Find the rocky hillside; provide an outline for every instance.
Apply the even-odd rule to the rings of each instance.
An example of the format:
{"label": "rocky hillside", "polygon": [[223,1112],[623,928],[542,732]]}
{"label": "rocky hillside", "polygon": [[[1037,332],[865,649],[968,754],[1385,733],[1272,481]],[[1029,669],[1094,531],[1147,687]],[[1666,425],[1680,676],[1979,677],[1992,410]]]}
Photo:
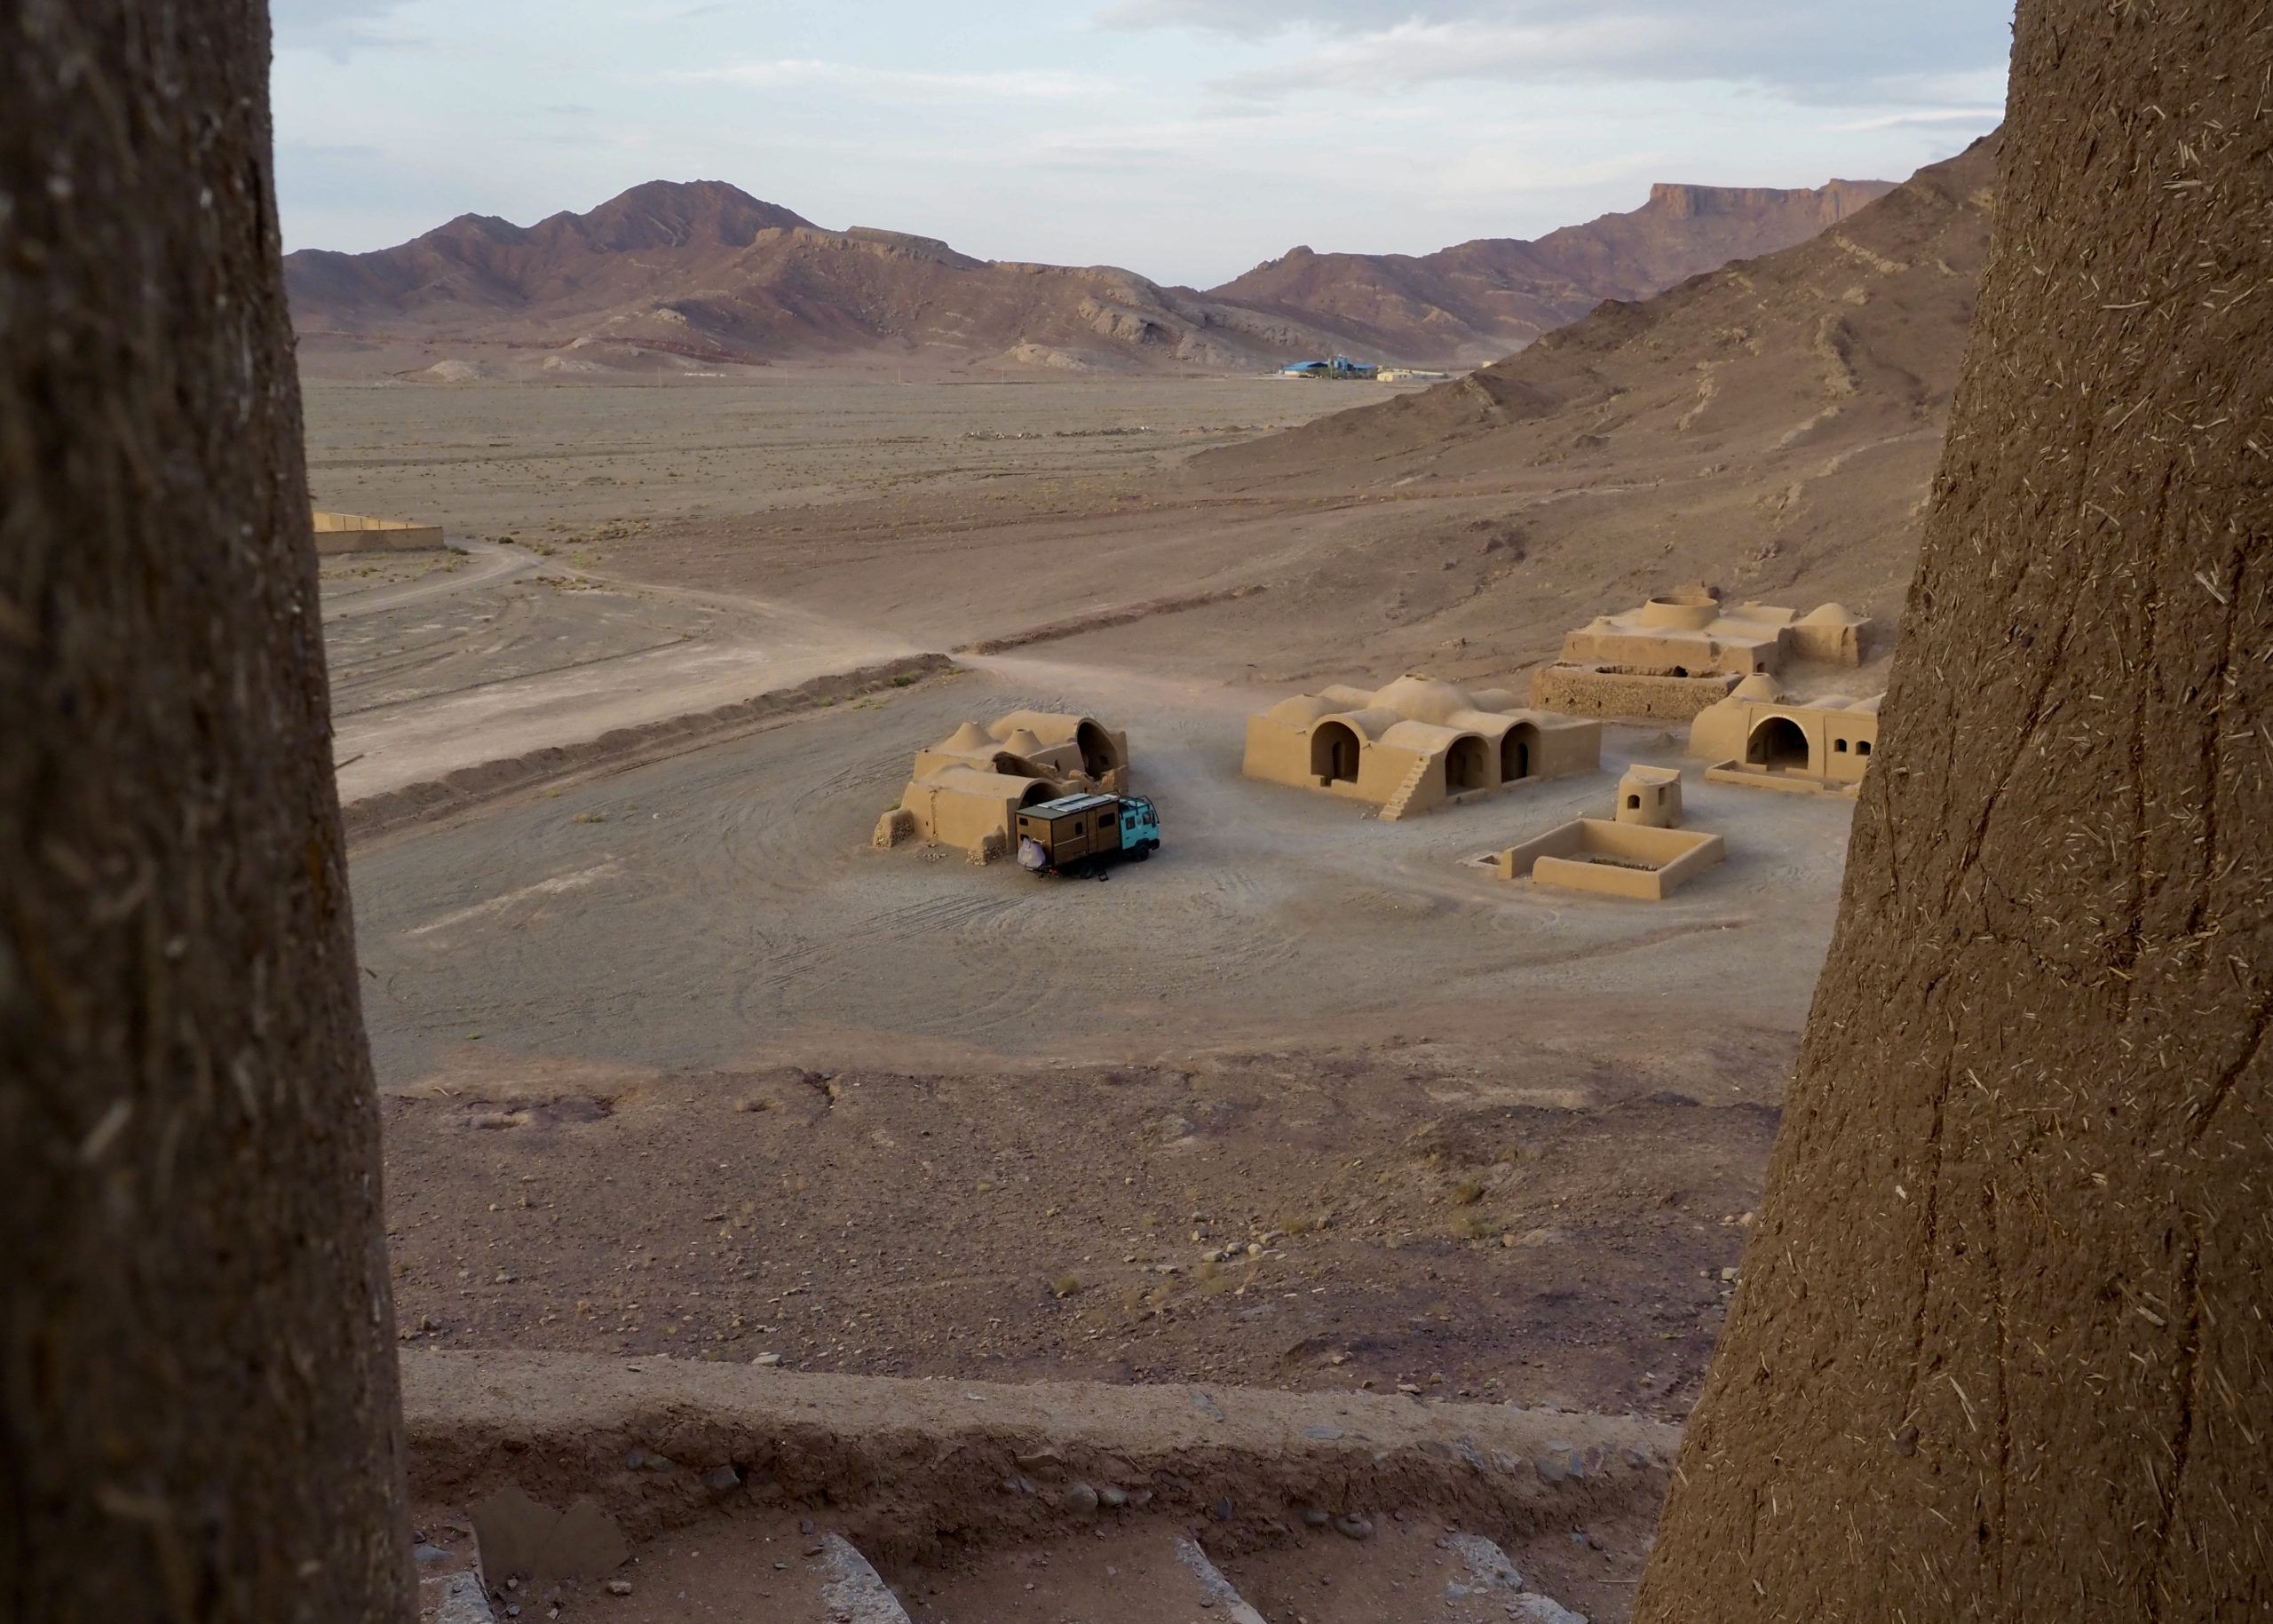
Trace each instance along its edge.
{"label": "rocky hillside", "polygon": [[1455,380],[1194,458],[1186,479],[1212,497],[1294,499],[1345,512],[1366,542],[1333,571],[1282,590],[1279,610],[1354,627],[1387,614],[1395,625],[1374,639],[1453,672],[1465,661],[1550,650],[1564,628],[1670,583],[1699,577],[1744,595],[1806,606],[1836,598],[1891,622],[1902,606],[1987,249],[1997,137],[1989,137],[1794,249],[1726,266],[1643,302],[1612,302],[1502,361]]}
{"label": "rocky hillside", "polygon": [[1644,207],[1558,230],[1537,240],[1480,239],[1423,256],[1318,253],[1302,247],[1212,290],[1209,295],[1347,335],[1354,352],[1393,355],[1421,365],[1465,368],[1499,360],[1546,332],[1576,321],[1605,299],[1643,299],[1730,261],[1783,250],[1817,234],[1892,189],[1889,182],[1834,180],[1821,188],[1784,190],[1657,184]]}
{"label": "rocky hillside", "polygon": [[527,228],[495,217],[465,215],[397,248],[360,255],[305,250],[286,257],[287,284],[296,317],[304,327],[360,320],[443,329],[517,314],[591,313],[640,297],[660,273],[682,281],[724,270],[763,234],[810,227],[802,217],[717,181],[681,184],[654,182],[634,188],[584,214],[560,212]]}
{"label": "rocky hillside", "polygon": [[1248,370],[1337,351],[1404,364],[1451,367],[1493,359],[1609,298],[1643,296],[1739,254],[1790,242],[1841,217],[1877,183],[1835,182],[1818,192],[1659,187],[1645,207],[1526,242],[1486,240],[1422,257],[1297,253],[1208,292],[1162,286],[1126,270],[983,261],[937,240],[866,228],[830,231],[719,181],[641,186],[586,214],[561,213],[529,227],[469,215],[397,248],[356,255],[301,250],[285,260],[295,319],[310,353],[423,346],[456,376],[479,367],[592,370],[675,357],[681,366],[866,357],[920,365],[1079,371]]}

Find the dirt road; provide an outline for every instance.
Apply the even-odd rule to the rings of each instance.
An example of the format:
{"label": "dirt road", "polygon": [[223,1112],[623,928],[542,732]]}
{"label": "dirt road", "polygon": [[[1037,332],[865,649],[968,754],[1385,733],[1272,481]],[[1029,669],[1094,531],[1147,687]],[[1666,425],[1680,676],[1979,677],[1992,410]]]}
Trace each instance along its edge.
{"label": "dirt road", "polygon": [[340,622],[402,608],[511,580],[544,567],[543,558],[519,547],[471,538],[453,539],[447,554],[432,559],[410,554],[392,561],[382,556],[371,561],[379,566],[392,562],[400,577],[367,584],[351,581],[343,571],[326,580],[321,615],[328,628]]}
{"label": "dirt road", "polygon": [[793,606],[736,596],[615,584],[510,546],[471,542],[474,565],[326,599],[340,792],[350,802],[465,767],[732,702],[916,650],[900,638],[823,619]]}

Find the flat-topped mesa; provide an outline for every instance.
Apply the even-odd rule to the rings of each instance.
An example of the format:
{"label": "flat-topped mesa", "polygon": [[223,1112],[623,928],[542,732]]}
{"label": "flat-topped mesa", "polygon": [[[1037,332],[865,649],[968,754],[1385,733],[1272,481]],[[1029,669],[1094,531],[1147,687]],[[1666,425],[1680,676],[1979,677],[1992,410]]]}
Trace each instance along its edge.
{"label": "flat-topped mesa", "polygon": [[1635,609],[1601,616],[1566,635],[1558,661],[1534,673],[1532,703],[1579,714],[1686,720],[1728,694],[1746,676],[1778,673],[1794,660],[1851,666],[1859,664],[1870,620],[1835,603],[1826,603],[1802,617],[1791,608],[1750,602],[1725,607],[1714,590],[1692,582],[1649,599]]}
{"label": "flat-topped mesa", "polygon": [[1833,179],[1820,187],[1786,188],[1738,187],[1663,182],[1651,184],[1647,205],[1675,218],[1689,218],[1715,214],[1742,214],[1813,201],[1821,222],[1827,226],[1843,218],[1891,189],[1886,182]]}
{"label": "flat-topped mesa", "polygon": [[1075,793],[1120,795],[1129,784],[1129,736],[1086,716],[1020,709],[984,726],[967,721],[946,740],[919,751],[899,805],[879,819],[871,844],[883,849],[916,837],[962,849],[974,862],[986,863],[1010,852],[1018,812]]}
{"label": "flat-topped mesa", "polygon": [[1423,675],[1408,672],[1374,692],[1338,685],[1287,699],[1248,719],[1243,770],[1247,776],[1374,803],[1385,821],[1534,781],[1595,769],[1599,765],[1600,725],[1517,706],[1515,694],[1506,690],[1468,691]]}

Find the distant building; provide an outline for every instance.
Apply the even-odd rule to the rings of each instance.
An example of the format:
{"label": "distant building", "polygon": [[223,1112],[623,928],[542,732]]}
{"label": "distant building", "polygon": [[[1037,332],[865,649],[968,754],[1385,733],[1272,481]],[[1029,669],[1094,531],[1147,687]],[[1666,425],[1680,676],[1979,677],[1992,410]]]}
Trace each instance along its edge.
{"label": "distant building", "polygon": [[1559,659],[1533,674],[1532,703],[1581,715],[1686,720],[1728,695],[1746,677],[1779,671],[1794,660],[1850,666],[1859,665],[1869,620],[1833,602],[1802,616],[1790,608],[1749,602],[1725,608],[1707,587],[1692,584],[1650,599],[1634,611],[1603,615],[1566,635]]}
{"label": "distant building", "polygon": [[1596,723],[1516,707],[1514,694],[1500,689],[1470,693],[1425,676],[1408,674],[1374,692],[1341,685],[1287,699],[1248,719],[1243,771],[1252,777],[1376,803],[1383,821],[1499,792],[1516,785],[1597,768],[1601,727]]}
{"label": "distant building", "polygon": [[1721,836],[1683,828],[1680,772],[1635,764],[1621,778],[1612,819],[1581,818],[1562,824],[1527,842],[1495,854],[1493,867],[1501,879],[1530,878],[1535,884],[1645,900],[1662,900],[1702,871],[1725,860],[1725,844]]}
{"label": "distant building", "polygon": [[1707,780],[1774,788],[1857,794],[1878,741],[1880,695],[1857,701],[1840,695],[1805,701],[1786,698],[1765,673],[1745,678],[1730,695],[1699,713],[1692,722],[1688,754],[1708,763]]}
{"label": "distant building", "polygon": [[314,510],[311,522],[319,555],[370,551],[440,551],[446,547],[445,533],[440,526]]}
{"label": "distant building", "polygon": [[986,862],[1011,850],[1018,812],[1080,792],[1124,793],[1129,782],[1128,736],[1085,716],[1018,710],[986,727],[967,721],[946,740],[918,752],[899,805],[879,820],[872,844],[885,848],[918,837],[963,849],[977,861]]}

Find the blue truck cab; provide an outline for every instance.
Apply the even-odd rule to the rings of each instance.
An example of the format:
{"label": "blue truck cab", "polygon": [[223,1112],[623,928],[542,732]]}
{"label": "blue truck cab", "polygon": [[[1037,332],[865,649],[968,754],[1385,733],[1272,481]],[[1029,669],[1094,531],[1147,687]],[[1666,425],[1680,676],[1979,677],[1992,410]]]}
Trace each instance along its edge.
{"label": "blue truck cab", "polygon": [[1157,809],[1147,797],[1086,793],[1069,796],[1019,810],[1016,819],[1019,865],[1036,874],[1079,873],[1116,860],[1144,861],[1161,844]]}

